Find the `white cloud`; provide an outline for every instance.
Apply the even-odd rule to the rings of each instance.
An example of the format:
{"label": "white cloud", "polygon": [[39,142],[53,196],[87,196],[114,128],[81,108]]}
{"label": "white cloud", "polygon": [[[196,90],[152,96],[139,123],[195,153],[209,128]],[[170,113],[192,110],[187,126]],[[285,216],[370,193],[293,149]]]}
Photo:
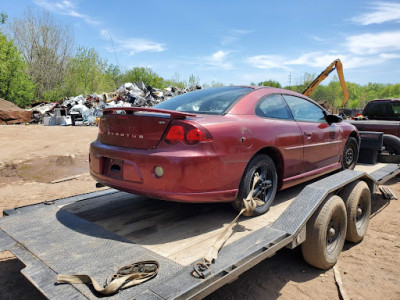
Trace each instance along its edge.
{"label": "white cloud", "polygon": [[263,69],[287,69],[286,65],[285,67],[285,62],[286,58],[281,56],[273,55],[260,55],[256,56],[252,56],[244,60],[251,65],[256,68]]}
{"label": "white cloud", "polygon": [[351,19],[354,22],[361,25],[380,24],[386,22],[394,21],[396,22],[400,22],[400,3],[388,2],[377,2],[372,5],[373,11],[368,13],[362,14]]}
{"label": "white cloud", "polygon": [[327,42],[330,40],[326,38],[322,38],[318,36],[312,35],[308,37],[316,41],[321,42]]}
{"label": "white cloud", "polygon": [[231,29],[232,33],[239,34],[243,35],[252,33],[254,31],[242,29],[232,29],[232,31]]}
{"label": "white cloud", "polygon": [[223,37],[221,41],[221,44],[224,46],[231,44],[239,40],[242,36],[252,33],[253,32],[249,30],[239,29],[231,29],[229,32],[229,34]]}
{"label": "white cloud", "polygon": [[321,69],[325,68],[336,59],[340,59],[343,64],[344,69],[354,69],[367,66],[368,65],[380,64],[385,62],[391,59],[398,58],[398,55],[390,54],[383,54],[371,56],[370,55],[364,56],[349,54],[340,53],[333,51],[327,54],[323,52],[312,52],[301,55],[299,58],[286,62],[287,65],[304,65],[313,67]]}
{"label": "white cloud", "polygon": [[296,66],[307,66],[320,69],[321,71],[336,59],[340,59],[345,69],[353,69],[360,68],[371,65],[381,64],[389,60],[400,58],[400,54],[389,53],[385,53],[370,55],[356,55],[349,53],[341,53],[334,51],[328,53],[324,52],[310,52],[303,54],[296,58],[292,59],[288,57],[268,55],[262,55],[250,57],[245,61],[254,67],[261,69],[271,69],[290,70],[291,67]]}
{"label": "white cloud", "polygon": [[303,54],[297,58],[290,60],[286,61],[285,64],[290,65],[309,65],[313,67],[319,67],[328,66],[331,62],[337,58],[337,54],[334,53],[330,54],[325,54],[321,52],[311,52]]}
{"label": "white cloud", "polygon": [[231,44],[238,40],[238,38],[233,36],[226,36],[222,38],[221,43],[224,46]]}
{"label": "white cloud", "polygon": [[[115,51],[120,52],[127,52],[129,56],[141,52],[162,52],[166,50],[165,45],[161,43],[154,42],[150,40],[138,38],[128,38],[120,39],[117,37],[113,37],[113,41],[115,45]],[[105,38],[110,38],[110,32],[105,29],[101,29],[100,34]],[[110,52],[113,52],[113,50],[110,46],[106,49]]]}
{"label": "white cloud", "polygon": [[161,52],[166,50],[164,44],[155,42],[149,40],[137,38],[127,38],[129,39],[117,40],[116,41],[117,45],[116,46],[116,51],[127,51],[130,55],[134,55],[135,53],[142,52]]}
{"label": "white cloud", "polygon": [[370,33],[366,33],[364,34],[351,36],[346,39],[346,45],[351,53],[362,54],[375,54],[383,52],[391,52],[400,51],[400,31],[391,31],[393,32]]}
{"label": "white cloud", "polygon": [[231,69],[233,69],[233,66],[231,62],[227,61],[228,55],[232,52],[230,51],[225,51],[219,50],[211,55],[200,59],[202,61],[206,64],[210,66],[221,68],[226,70]]}
{"label": "white cloud", "polygon": [[65,0],[59,1],[39,0],[35,0],[34,2],[35,4],[55,13],[74,17],[79,18],[90,24],[98,24],[100,23],[89,16],[85,14],[79,13],[77,10],[76,5],[73,1]]}
{"label": "white cloud", "polygon": [[393,59],[400,58],[400,54],[391,54],[383,53],[378,56],[385,59]]}

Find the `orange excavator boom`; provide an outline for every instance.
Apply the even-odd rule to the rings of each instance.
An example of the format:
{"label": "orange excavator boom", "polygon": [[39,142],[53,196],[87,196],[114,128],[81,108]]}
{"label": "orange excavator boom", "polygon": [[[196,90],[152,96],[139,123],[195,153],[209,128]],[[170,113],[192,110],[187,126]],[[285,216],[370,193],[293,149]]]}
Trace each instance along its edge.
{"label": "orange excavator boom", "polygon": [[336,69],[344,96],[344,98],[342,102],[341,108],[343,108],[345,104],[348,100],[349,96],[346,85],[343,73],[343,66],[340,60],[338,58],[334,61],[323,71],[321,73],[303,92],[302,94],[306,96],[310,96],[318,85],[325,79],[329,76],[330,73]]}

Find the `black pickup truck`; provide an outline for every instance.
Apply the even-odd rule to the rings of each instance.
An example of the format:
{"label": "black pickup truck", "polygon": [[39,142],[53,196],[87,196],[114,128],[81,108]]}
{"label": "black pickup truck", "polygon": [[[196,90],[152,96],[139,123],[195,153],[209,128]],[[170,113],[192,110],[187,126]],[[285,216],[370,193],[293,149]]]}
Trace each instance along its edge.
{"label": "black pickup truck", "polygon": [[383,145],[386,151],[392,154],[400,155],[400,98],[395,99],[381,99],[369,101],[363,111],[363,119],[357,120],[349,120],[350,123],[356,126],[359,131],[367,131],[382,132],[384,133],[383,140]]}

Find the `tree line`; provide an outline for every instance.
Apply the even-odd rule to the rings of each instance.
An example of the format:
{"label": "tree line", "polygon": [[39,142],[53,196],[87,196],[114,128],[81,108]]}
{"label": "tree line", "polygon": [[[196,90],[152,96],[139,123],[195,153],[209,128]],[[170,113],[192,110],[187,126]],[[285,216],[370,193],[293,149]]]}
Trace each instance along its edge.
{"label": "tree line", "polygon": [[[57,23],[48,11],[28,8],[21,17],[10,20],[5,12],[0,12],[0,97],[8,100],[23,108],[39,101],[58,101],[67,96],[105,92],[111,91],[125,82],[133,82],[142,81],[147,85],[159,88],[174,86],[181,88],[200,84],[200,79],[192,74],[187,80],[180,80],[178,72],[170,79],[165,79],[149,68],[143,67],[135,67],[122,72],[119,67],[110,63],[99,55],[95,49],[81,46],[74,49],[73,35],[68,27]],[[347,86],[350,96],[346,107],[363,107],[370,99],[400,97],[400,84],[386,84],[370,83],[363,85],[347,82]],[[336,76],[326,85],[319,85],[311,97],[316,100],[327,100],[333,107],[340,107],[343,97],[342,91],[338,80]],[[312,81],[317,75],[306,73],[301,80],[301,84],[284,87],[301,93]],[[258,85],[282,87],[279,82],[272,79],[258,83]],[[220,82],[212,81],[210,84],[202,83],[203,87],[223,86]]]}
{"label": "tree line", "polygon": [[[392,84],[369,83],[365,85],[349,82],[347,80],[346,85],[349,94],[349,98],[345,106],[348,108],[364,108],[367,102],[374,99],[393,98],[400,98],[400,83]],[[316,88],[311,96],[311,98],[317,101],[327,101],[333,107],[340,108],[344,97],[343,92],[338,77],[335,75],[328,84],[321,84]],[[302,93],[317,76],[317,74],[313,74],[305,73],[302,79],[301,78],[302,83],[297,85],[287,86],[283,86],[278,82],[272,79],[258,83],[259,86],[268,86],[289,89],[297,92]]]}

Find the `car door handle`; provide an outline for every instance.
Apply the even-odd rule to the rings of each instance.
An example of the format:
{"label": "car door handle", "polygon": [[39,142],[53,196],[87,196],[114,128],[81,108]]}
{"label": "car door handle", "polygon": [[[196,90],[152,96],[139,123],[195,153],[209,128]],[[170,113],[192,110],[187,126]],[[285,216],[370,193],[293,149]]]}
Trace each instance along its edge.
{"label": "car door handle", "polygon": [[306,138],[311,138],[312,134],[313,133],[307,132],[304,133],[304,134]]}

